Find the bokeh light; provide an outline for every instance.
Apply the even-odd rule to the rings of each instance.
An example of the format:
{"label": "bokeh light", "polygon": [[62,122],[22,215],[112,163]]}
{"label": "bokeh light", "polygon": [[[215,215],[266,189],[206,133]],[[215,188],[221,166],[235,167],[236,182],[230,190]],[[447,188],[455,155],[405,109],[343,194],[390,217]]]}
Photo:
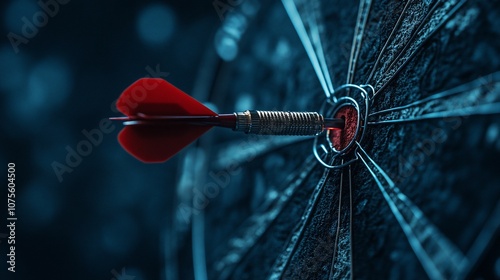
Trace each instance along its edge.
{"label": "bokeh light", "polygon": [[27,228],[33,230],[42,229],[45,227],[50,225],[55,220],[60,209],[60,197],[57,190],[54,190],[55,186],[49,186],[41,182],[33,182],[19,190],[18,196],[18,203],[19,215],[27,225]]}
{"label": "bokeh light", "polygon": [[24,16],[29,21],[31,21],[33,16],[36,12],[41,9],[36,5],[36,1],[22,0],[11,0],[4,12],[4,23],[6,28],[9,32],[13,32],[21,36],[22,27],[25,23],[22,20]]}
{"label": "bokeh light", "polygon": [[70,68],[66,62],[58,58],[53,57],[49,57],[38,62],[33,66],[23,81],[25,85],[10,96],[9,112],[13,117],[16,122],[26,128],[32,128],[33,122],[36,118],[38,124],[41,124],[50,117],[46,113],[62,106],[72,90],[73,80]]}
{"label": "bokeh light", "polygon": [[155,46],[167,44],[171,38],[176,28],[176,17],[171,8],[164,4],[156,3],[158,4],[152,4],[144,8],[138,15],[136,26],[139,37],[144,44],[152,46]]}
{"label": "bokeh light", "polygon": [[25,56],[21,53],[13,56],[13,51],[11,47],[5,45],[0,48],[0,61],[3,63],[0,63],[0,90],[6,94],[10,95],[14,94],[23,86],[26,75],[27,67],[27,60]]}
{"label": "bokeh light", "polygon": [[112,218],[102,227],[101,234],[101,241],[104,249],[108,252],[117,255],[121,255],[128,254],[134,248],[137,243],[138,230],[139,226],[134,219],[125,213],[121,212],[118,216]]}

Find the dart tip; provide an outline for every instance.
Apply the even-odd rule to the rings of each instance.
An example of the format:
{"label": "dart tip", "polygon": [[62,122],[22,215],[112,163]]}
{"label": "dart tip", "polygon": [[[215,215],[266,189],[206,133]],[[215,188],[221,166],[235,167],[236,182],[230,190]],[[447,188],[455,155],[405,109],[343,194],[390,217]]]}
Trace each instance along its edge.
{"label": "dart tip", "polygon": [[324,126],[326,130],[341,130],[345,128],[345,119],[341,118],[325,118],[324,121]]}

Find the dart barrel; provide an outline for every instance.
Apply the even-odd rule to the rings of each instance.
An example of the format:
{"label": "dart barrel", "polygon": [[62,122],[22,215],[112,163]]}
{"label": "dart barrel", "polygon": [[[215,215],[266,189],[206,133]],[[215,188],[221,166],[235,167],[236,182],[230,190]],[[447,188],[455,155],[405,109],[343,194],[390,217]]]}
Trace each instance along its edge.
{"label": "dart barrel", "polygon": [[300,112],[270,111],[247,110],[247,111],[235,113],[237,118],[235,130],[244,132],[248,134],[281,135],[316,135],[322,132],[324,128],[324,121],[323,116],[315,112]]}

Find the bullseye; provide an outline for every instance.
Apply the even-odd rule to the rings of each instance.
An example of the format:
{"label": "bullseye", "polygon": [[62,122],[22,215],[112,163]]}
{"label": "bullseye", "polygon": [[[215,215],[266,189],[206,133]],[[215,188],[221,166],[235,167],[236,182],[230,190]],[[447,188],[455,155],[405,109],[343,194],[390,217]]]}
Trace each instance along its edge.
{"label": "bullseye", "polygon": [[340,130],[334,130],[328,129],[326,134],[316,137],[313,143],[313,152],[317,160],[324,166],[328,168],[335,169],[344,167],[359,159],[356,155],[355,151],[358,146],[363,140],[366,127],[366,122],[370,108],[369,92],[373,92],[373,87],[369,85],[363,85],[345,84],[335,90],[335,96],[329,100],[325,101],[321,110],[325,116],[330,117],[344,121],[344,128]]}
{"label": "bullseye", "polygon": [[343,130],[335,130],[329,131],[329,138],[333,147],[338,151],[341,151],[348,148],[349,144],[353,141],[356,136],[356,132],[358,123],[358,113],[355,107],[351,105],[346,105],[339,108],[335,114],[335,118],[340,118],[345,120],[345,126]]}

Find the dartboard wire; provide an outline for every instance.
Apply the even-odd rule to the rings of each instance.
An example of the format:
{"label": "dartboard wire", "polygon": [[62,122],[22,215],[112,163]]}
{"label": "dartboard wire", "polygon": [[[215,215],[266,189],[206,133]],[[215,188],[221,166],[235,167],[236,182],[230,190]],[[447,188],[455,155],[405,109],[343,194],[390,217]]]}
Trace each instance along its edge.
{"label": "dartboard wire", "polygon": [[440,119],[456,117],[462,117],[482,115],[496,115],[500,114],[500,102],[498,103],[484,104],[482,105],[456,110],[443,111],[434,113],[429,113],[418,117],[397,119],[386,120],[380,121],[372,121],[367,124],[371,125],[390,124],[411,122],[420,121],[430,120],[435,119]]}
{"label": "dartboard wire", "polygon": [[436,10],[438,6],[443,2],[440,1],[436,1],[429,11],[424,17],[415,29],[415,30],[402,49],[396,57],[391,61],[389,65],[386,69],[384,73],[382,73],[382,75],[387,74],[388,70],[392,68],[392,67],[401,56],[403,54],[404,54],[410,45],[415,39],[418,33],[428,21],[431,16]]}
{"label": "dartboard wire", "polygon": [[311,36],[310,37],[312,42],[315,47],[316,52],[320,63],[323,74],[327,83],[328,89],[331,95],[335,92],[333,84],[326,60],[324,49],[319,29],[318,20],[318,12],[320,9],[319,4],[320,6],[320,1],[314,1],[314,3],[319,6],[314,7],[311,5],[306,5],[306,7],[311,7],[308,9],[309,16],[307,16],[308,20],[308,24]]}
{"label": "dartboard wire", "polygon": [[288,266],[293,255],[295,253],[300,240],[301,240],[306,229],[306,225],[311,221],[313,211],[316,207],[319,201],[319,197],[323,192],[328,177],[330,173],[330,169],[325,169],[321,178],[317,184],[310,198],[299,223],[295,226],[283,252],[276,260],[272,267],[271,272],[269,279],[282,279],[283,274]]}
{"label": "dartboard wire", "polygon": [[313,137],[295,136],[289,136],[275,137],[262,135],[256,140],[251,140],[251,139],[235,141],[223,144],[223,149],[217,149],[220,151],[216,156],[217,159],[221,159],[215,161],[215,169],[223,169],[227,168],[227,163],[229,162],[233,165],[241,166],[249,163],[253,160],[267,154],[272,153],[279,149],[301,144],[314,139]]}
{"label": "dartboard wire", "polygon": [[[383,79],[378,79],[377,83],[381,82],[383,84],[380,86],[375,85],[375,88],[378,88],[373,97],[374,98],[388,86],[393,79],[397,76],[419,51],[424,47],[426,42],[444,26],[452,17],[463,5],[468,0],[462,0],[451,9],[443,19],[437,25],[432,28],[432,26],[427,31],[423,28],[427,22],[423,21],[421,25],[417,28],[409,41],[405,44],[404,48],[391,63],[389,67],[386,70],[380,77],[386,77],[387,81],[383,81]],[[437,11],[437,6],[432,8],[431,12]],[[425,32],[422,36],[415,39],[421,32]],[[430,12],[426,17],[426,19],[432,17]],[[410,46],[414,48],[408,52],[407,51]],[[399,67],[392,67],[399,62]],[[388,73],[393,70],[393,73]]]}
{"label": "dartboard wire", "polygon": [[[249,217],[235,230],[236,234],[232,236],[227,244],[239,244],[233,248],[229,247],[225,252],[225,256],[216,264],[216,269],[220,271],[219,279],[226,279],[230,277],[234,271],[236,264],[243,260],[253,247],[268,231],[276,219],[302,184],[309,176],[318,164],[312,155],[305,160],[295,173],[289,175],[282,184],[287,187],[282,190],[281,194],[277,195],[271,206],[265,205],[267,209],[258,209]],[[245,240],[246,246],[241,246],[241,242],[230,242],[235,239],[240,240]]]}
{"label": "dartboard wire", "polygon": [[463,276],[459,279],[464,279],[469,273],[473,268],[473,264],[476,264],[490,244],[494,239],[500,228],[500,202],[497,202],[496,206],[485,223],[481,231],[477,236],[474,241],[472,245],[469,249],[466,255],[468,260],[470,260],[470,264],[465,271],[464,269]]}
{"label": "dartboard wire", "polygon": [[[469,265],[469,261],[457,247],[442,234],[436,226],[432,224],[419,208],[405,195],[396,187],[394,183],[382,168],[372,159],[368,155],[358,142],[358,147],[357,154],[375,181],[379,188],[390,209],[406,236],[408,241],[414,252],[430,279],[455,279],[465,271]],[[373,168],[369,166],[373,164]]]}
{"label": "dartboard wire", "polygon": [[370,84],[371,81],[374,75],[380,61],[380,60],[385,52],[386,49],[396,33],[396,32],[404,18],[404,15],[411,2],[412,1],[407,1],[399,17],[391,31],[391,32],[388,38],[385,42],[380,52],[379,52],[376,60],[369,75],[367,80],[366,80],[365,84]]}
{"label": "dartboard wire", "polygon": [[[413,34],[407,41],[404,45],[402,50],[396,56],[390,64],[389,67],[386,67],[384,72],[381,73],[381,77],[382,76],[387,73],[387,72],[396,60],[396,59],[400,57],[400,54],[404,53],[409,45],[413,42],[412,41],[422,27],[424,26],[425,22],[435,10],[440,3],[440,1],[436,1],[429,11],[422,20],[419,24],[417,28],[413,30]],[[401,25],[404,20],[407,9],[413,1],[408,1],[404,8],[404,9],[400,16],[397,23],[393,29],[389,38],[385,43],[392,43],[393,41],[391,37],[396,34],[396,32]],[[382,51],[379,55],[379,59],[383,57]],[[378,90],[374,93],[374,97],[380,91]],[[384,53],[387,48],[384,44]],[[373,72],[377,69],[374,67],[371,72]],[[367,83],[371,82],[371,76],[370,79]]]}
{"label": "dartboard wire", "polygon": [[[461,7],[465,4],[466,0],[460,1],[456,0],[451,3],[444,3],[441,1],[437,1],[430,9],[418,26],[413,30],[410,38],[404,43],[403,48],[390,63],[390,65],[384,69],[379,69],[373,68],[372,71],[380,70],[384,70],[376,80],[375,87],[376,91],[373,97],[374,98],[390,84],[390,83],[397,75],[425,45],[426,42],[444,26]],[[380,59],[384,57],[384,53],[380,51],[379,55]],[[390,43],[396,43],[390,36]],[[371,77],[366,84],[369,84],[374,77]],[[443,4],[442,8],[438,9],[439,4]],[[435,20],[431,20],[434,16],[438,18]],[[399,26],[395,25],[396,31]],[[400,15],[404,16],[404,12]]]}
{"label": "dartboard wire", "polygon": [[285,9],[299,37],[312,65],[315,72],[322,87],[324,93],[327,99],[329,99],[331,95],[333,88],[329,90],[328,84],[326,81],[327,77],[323,71],[317,55],[308,34],[304,24],[293,0],[282,0]]}
{"label": "dartboard wire", "polygon": [[[337,226],[333,252],[331,265],[329,274],[328,279],[332,279],[334,272],[333,273],[336,258],[337,254],[338,238],[339,240],[341,217],[342,195],[343,189],[344,169],[342,169],[340,175],[339,199],[338,207],[338,211]],[[342,158],[341,162],[342,166],[344,164],[344,160]]]}
{"label": "dartboard wire", "polygon": [[360,4],[358,10],[358,17],[357,15],[356,25],[352,42],[349,62],[347,78],[346,84],[353,84],[353,79],[356,69],[357,61],[360,51],[364,35],[367,22],[371,8],[372,0],[360,0]]}
{"label": "dartboard wire", "polygon": [[350,250],[350,255],[349,255],[351,267],[350,265],[350,278],[351,280],[354,278],[353,269],[354,264],[353,263],[353,233],[352,235],[353,229],[353,206],[352,185],[352,176],[351,169],[352,165],[349,165],[349,192],[350,206],[349,213],[350,211],[349,218],[349,230]]}
{"label": "dartboard wire", "polygon": [[411,122],[426,120],[456,117],[465,117],[477,115],[493,115],[500,114],[500,72],[496,72],[473,81],[433,95],[406,105],[383,110],[370,114],[371,120],[369,120],[368,125],[372,125],[389,124]]}
{"label": "dartboard wire", "polygon": [[388,109],[384,109],[379,111],[370,113],[369,116],[372,117],[377,115],[405,109],[426,103],[430,101],[442,99],[450,97],[457,94],[466,93],[470,93],[482,87],[487,87],[490,89],[494,86],[489,83],[495,83],[500,82],[500,71],[484,76],[480,77],[474,80],[450,89],[437,93],[417,101],[401,106],[393,107]]}
{"label": "dartboard wire", "polygon": [[[352,200],[351,165],[347,165],[349,166],[341,169],[339,195],[338,210],[337,227],[330,268],[328,279],[333,279],[346,278],[348,274],[351,279],[352,277]],[[348,179],[348,187],[349,192],[346,192],[346,182]],[[342,164],[344,164],[344,160],[342,160]],[[348,175],[344,174],[348,171]],[[340,256],[339,252],[343,252]]]}

